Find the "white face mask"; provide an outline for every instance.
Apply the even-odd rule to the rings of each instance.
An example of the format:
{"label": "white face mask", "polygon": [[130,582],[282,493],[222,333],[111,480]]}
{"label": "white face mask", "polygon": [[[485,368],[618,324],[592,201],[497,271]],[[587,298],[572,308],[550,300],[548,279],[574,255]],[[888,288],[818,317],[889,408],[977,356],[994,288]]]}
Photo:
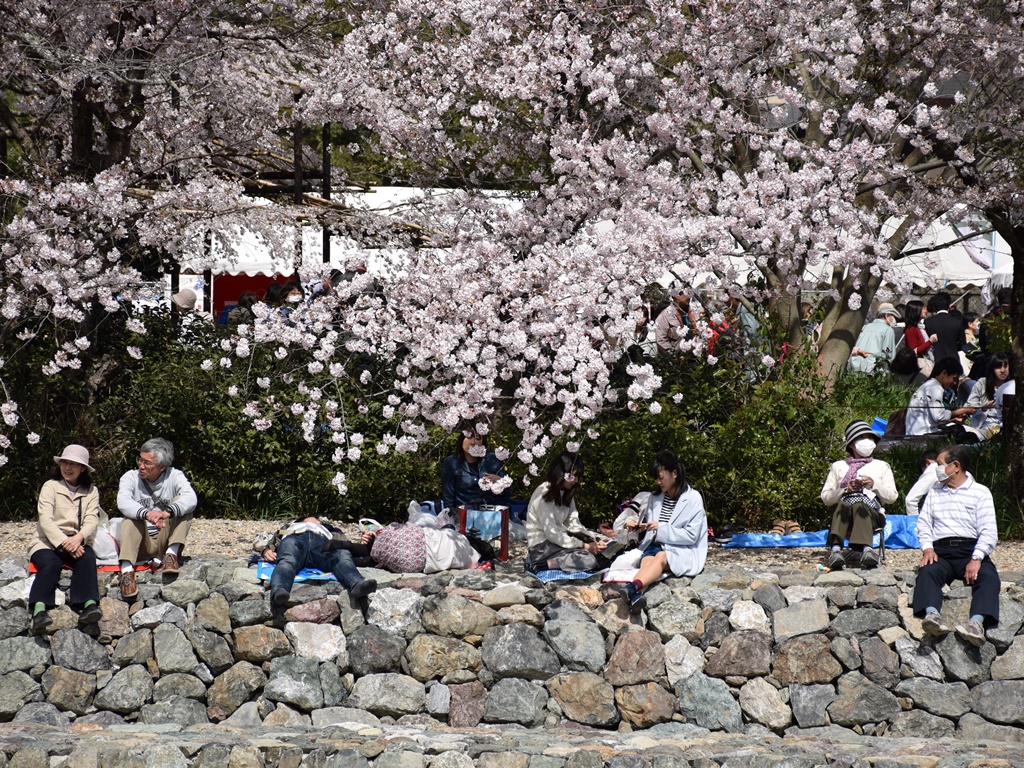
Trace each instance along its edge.
{"label": "white face mask", "polygon": [[949,479],[950,476],[946,473],[946,467],[943,465],[936,464],[933,465],[936,482],[941,483],[946,483]]}
{"label": "white face mask", "polygon": [[870,457],[876,445],[875,441],[873,439],[865,437],[855,441],[853,444],[854,451],[861,457]]}
{"label": "white face mask", "polygon": [[302,299],[301,295],[297,294],[290,294],[287,298],[288,303],[299,303]]}

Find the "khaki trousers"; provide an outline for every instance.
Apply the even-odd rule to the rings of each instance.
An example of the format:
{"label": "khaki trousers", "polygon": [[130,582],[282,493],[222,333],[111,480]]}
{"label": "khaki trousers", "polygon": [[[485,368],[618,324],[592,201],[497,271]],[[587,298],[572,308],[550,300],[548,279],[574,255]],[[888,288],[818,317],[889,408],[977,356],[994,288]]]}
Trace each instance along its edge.
{"label": "khaki trousers", "polygon": [[164,528],[160,530],[156,537],[150,537],[147,530],[147,521],[124,518],[120,527],[119,560],[134,563],[141,559],[145,560],[157,557],[161,558],[170,544],[181,544],[182,550],[194,516],[190,514],[185,516],[170,518]]}
{"label": "khaki trousers", "polygon": [[873,533],[875,529],[885,525],[885,515],[862,502],[851,504],[845,501],[840,501],[834,510],[827,540],[827,546],[842,545],[844,540],[848,535],[850,547],[856,550],[872,546]]}

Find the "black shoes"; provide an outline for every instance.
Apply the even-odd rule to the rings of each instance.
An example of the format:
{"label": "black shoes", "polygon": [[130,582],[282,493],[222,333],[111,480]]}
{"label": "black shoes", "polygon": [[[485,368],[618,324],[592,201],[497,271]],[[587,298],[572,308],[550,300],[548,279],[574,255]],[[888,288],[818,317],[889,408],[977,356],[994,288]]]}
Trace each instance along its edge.
{"label": "black shoes", "polygon": [[351,596],[356,599],[360,599],[369,595],[376,591],[377,587],[376,581],[371,579],[362,579],[353,586],[349,592]]}

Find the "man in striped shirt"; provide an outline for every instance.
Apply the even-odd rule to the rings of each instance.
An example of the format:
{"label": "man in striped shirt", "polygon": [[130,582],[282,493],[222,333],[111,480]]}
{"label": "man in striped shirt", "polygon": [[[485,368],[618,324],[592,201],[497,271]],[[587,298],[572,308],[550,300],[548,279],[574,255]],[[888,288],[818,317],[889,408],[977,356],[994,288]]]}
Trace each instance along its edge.
{"label": "man in striped shirt", "polygon": [[914,591],[913,608],[916,615],[923,616],[922,627],[928,635],[941,636],[950,632],[939,612],[942,602],[942,586],[960,578],[973,589],[969,621],[955,628],[957,636],[978,648],[986,644],[985,629],[998,626],[1000,577],[990,557],[997,543],[997,530],[993,499],[989,489],[977,482],[968,472],[969,454],[963,446],[953,445],[945,448],[939,453],[936,472],[941,482],[926,495],[917,523],[917,533],[923,553]]}

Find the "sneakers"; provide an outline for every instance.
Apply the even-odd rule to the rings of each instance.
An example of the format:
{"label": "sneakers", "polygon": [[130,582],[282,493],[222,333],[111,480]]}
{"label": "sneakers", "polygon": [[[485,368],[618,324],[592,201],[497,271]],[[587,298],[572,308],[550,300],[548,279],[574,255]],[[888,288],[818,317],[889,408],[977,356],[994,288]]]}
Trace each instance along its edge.
{"label": "sneakers", "polygon": [[375,580],[364,578],[353,586],[350,591],[351,598],[360,599],[369,595],[376,591],[377,585]]}
{"label": "sneakers", "polygon": [[282,588],[277,588],[272,590],[271,595],[271,604],[272,608],[277,609],[283,608],[290,598],[290,592]]}
{"label": "sneakers", "polygon": [[46,610],[34,614],[31,621],[31,630],[34,635],[42,634],[45,629],[53,623],[53,619]]}
{"label": "sneakers", "polygon": [[835,550],[830,553],[826,565],[826,567],[833,571],[845,569],[846,564],[846,560],[841,550]]}
{"label": "sneakers", "polygon": [[98,623],[102,618],[102,610],[98,604],[94,604],[83,609],[79,616],[79,623],[85,625]]}
{"label": "sneakers", "polygon": [[879,563],[878,552],[873,548],[866,546],[862,553],[860,564],[862,569],[872,569],[877,567]]}
{"label": "sneakers", "polygon": [[646,608],[647,601],[645,595],[638,590],[634,583],[630,582],[622,587],[620,591],[620,596],[630,604],[630,613],[636,615]]}
{"label": "sneakers", "polygon": [[962,640],[976,647],[981,647],[986,643],[985,631],[981,623],[974,621],[969,621],[964,625],[960,625],[956,626],[955,631],[956,635]]}
{"label": "sneakers", "polygon": [[180,569],[178,557],[174,554],[169,552],[164,554],[165,555],[161,569],[164,575],[177,575]]}
{"label": "sneakers", "polygon": [[[934,637],[942,637],[949,633],[950,629],[943,621],[940,613],[928,613],[922,621],[922,628],[927,635]],[[982,641],[984,642],[983,634]]]}
{"label": "sneakers", "polygon": [[138,594],[138,588],[136,580],[136,575],[134,571],[129,571],[120,573],[119,586],[121,596],[125,599],[134,599]]}

